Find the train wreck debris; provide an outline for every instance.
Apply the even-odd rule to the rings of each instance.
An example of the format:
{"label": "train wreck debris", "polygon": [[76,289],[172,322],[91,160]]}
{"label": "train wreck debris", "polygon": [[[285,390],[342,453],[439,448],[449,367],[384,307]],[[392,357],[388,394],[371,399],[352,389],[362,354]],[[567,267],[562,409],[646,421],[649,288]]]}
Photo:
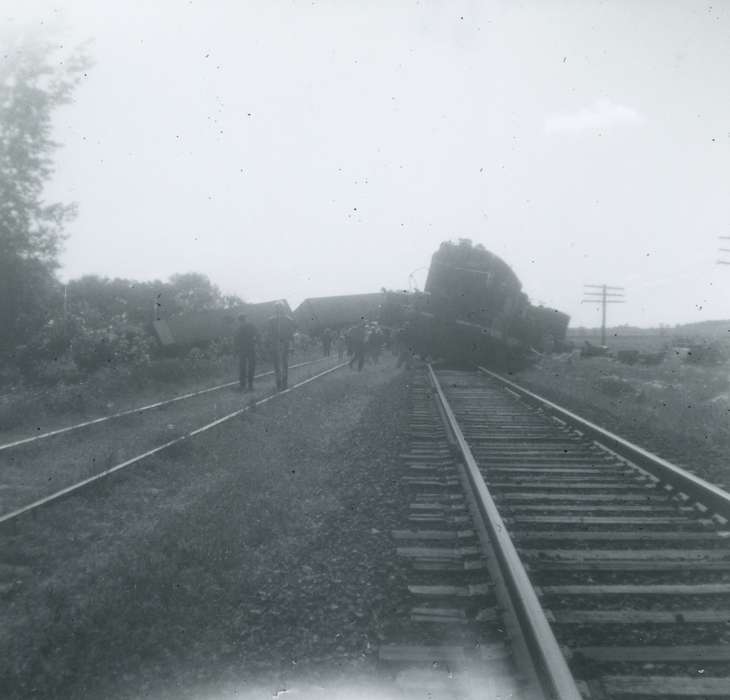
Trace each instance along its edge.
{"label": "train wreck debris", "polygon": [[557,310],[531,304],[515,273],[503,260],[480,245],[462,238],[457,243],[445,241],[433,255],[424,292],[388,292],[381,321],[392,324],[410,322],[414,342],[414,352],[423,356],[438,357],[454,362],[471,364],[478,363],[502,366],[518,366],[527,361],[532,349],[548,352],[564,348],[569,316]]}
{"label": "train wreck debris", "polygon": [[292,313],[286,300],[274,300],[260,303],[256,303],[225,309],[219,309],[179,315],[168,319],[154,321],[153,326],[159,341],[163,347],[197,345],[221,338],[231,337],[235,333],[237,317],[243,313],[262,333],[268,318],[274,315],[277,303],[283,303],[287,316]]}

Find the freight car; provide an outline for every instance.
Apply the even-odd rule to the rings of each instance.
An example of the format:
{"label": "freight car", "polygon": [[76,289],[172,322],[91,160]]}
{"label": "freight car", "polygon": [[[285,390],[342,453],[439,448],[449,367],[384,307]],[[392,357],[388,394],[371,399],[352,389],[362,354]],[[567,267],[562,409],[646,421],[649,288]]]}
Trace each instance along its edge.
{"label": "freight car", "polygon": [[262,333],[267,319],[275,314],[274,306],[279,302],[284,303],[287,315],[292,313],[286,300],[274,300],[260,303],[246,304],[242,306],[225,309],[220,309],[184,314],[167,319],[154,321],[153,325],[160,344],[167,348],[181,348],[204,345],[214,340],[232,337],[239,314],[246,313],[249,319]]}
{"label": "freight car", "polygon": [[386,297],[384,292],[375,293],[308,298],[301,303],[294,312],[295,321],[300,329],[312,336],[317,336],[326,328],[337,330],[349,327],[364,319],[369,320],[378,320]]}
{"label": "freight car", "polygon": [[566,348],[566,337],[570,316],[554,308],[533,305],[529,303],[520,318],[515,320],[512,325],[512,334],[522,343],[541,351],[550,352]]}

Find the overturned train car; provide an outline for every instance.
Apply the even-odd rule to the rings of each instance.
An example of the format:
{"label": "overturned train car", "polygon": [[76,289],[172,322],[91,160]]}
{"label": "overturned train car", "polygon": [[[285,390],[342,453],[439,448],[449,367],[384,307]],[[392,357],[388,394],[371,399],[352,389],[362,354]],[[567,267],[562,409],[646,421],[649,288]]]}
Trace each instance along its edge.
{"label": "overturned train car", "polygon": [[265,302],[245,304],[241,306],[224,309],[217,309],[183,314],[167,319],[157,319],[152,323],[160,345],[164,348],[177,349],[203,346],[213,341],[232,338],[236,330],[237,318],[241,313],[245,313],[250,321],[263,333],[267,319],[274,315],[276,304],[282,304],[286,314],[292,313],[286,300],[274,300]]}
{"label": "overturned train car", "polygon": [[398,317],[401,323],[407,322],[414,351],[419,354],[443,358],[450,362],[461,364],[482,364],[505,368],[516,368],[524,365],[537,353],[554,351],[564,346],[569,316],[557,310],[531,304],[514,272],[504,261],[481,246],[465,241],[443,243],[433,257],[423,293],[389,292],[383,314],[393,325]]}

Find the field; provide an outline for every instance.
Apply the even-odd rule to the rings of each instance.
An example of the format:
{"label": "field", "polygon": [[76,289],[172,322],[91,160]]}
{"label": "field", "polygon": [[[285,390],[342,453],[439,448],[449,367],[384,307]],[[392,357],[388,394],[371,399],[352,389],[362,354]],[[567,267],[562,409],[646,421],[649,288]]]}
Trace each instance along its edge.
{"label": "field", "polygon": [[[730,351],[730,320],[719,320],[680,325],[674,327],[642,328],[627,326],[610,327],[606,329],[606,344],[611,351],[636,350],[643,352],[655,352],[674,347],[685,347],[689,345],[717,345]],[[601,344],[601,333],[599,328],[572,328],[568,330],[567,339],[577,347],[582,347],[586,340],[595,345]]]}
{"label": "field", "polygon": [[[704,366],[690,364],[678,352],[670,352],[661,364],[653,366],[627,365],[609,357],[580,358],[576,353],[542,358],[536,365],[517,374],[516,381],[574,409],[579,413],[670,460],[683,466],[716,483],[730,485],[730,468],[726,460],[730,447],[730,365]],[[640,349],[635,344],[624,349]],[[653,351],[654,346],[649,346],[644,352]]]}
{"label": "field", "polygon": [[[655,334],[635,335],[627,335],[621,334],[618,330],[613,332],[607,332],[606,339],[606,344],[612,351],[631,350],[638,350],[641,352],[658,352],[674,344],[675,340],[671,336]],[[595,345],[600,344],[600,335],[574,334],[569,334],[568,339],[573,342],[578,349],[583,346],[586,340]]]}

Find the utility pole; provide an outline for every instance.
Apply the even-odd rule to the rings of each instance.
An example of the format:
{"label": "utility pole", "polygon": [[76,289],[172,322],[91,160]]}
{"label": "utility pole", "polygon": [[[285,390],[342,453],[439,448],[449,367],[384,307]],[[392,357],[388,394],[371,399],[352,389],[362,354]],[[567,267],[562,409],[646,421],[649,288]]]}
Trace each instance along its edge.
{"label": "utility pole", "polygon": [[601,343],[602,347],[606,345],[606,305],[612,303],[625,303],[624,291],[623,287],[603,285],[584,285],[584,298],[580,303],[600,303],[602,308]]}
{"label": "utility pole", "polygon": [[[730,265],[730,260],[725,260],[719,259],[716,264]],[[730,248],[721,248],[717,249],[722,253],[730,253]],[[721,240],[726,240],[730,241],[730,236],[719,236],[718,238]]]}

